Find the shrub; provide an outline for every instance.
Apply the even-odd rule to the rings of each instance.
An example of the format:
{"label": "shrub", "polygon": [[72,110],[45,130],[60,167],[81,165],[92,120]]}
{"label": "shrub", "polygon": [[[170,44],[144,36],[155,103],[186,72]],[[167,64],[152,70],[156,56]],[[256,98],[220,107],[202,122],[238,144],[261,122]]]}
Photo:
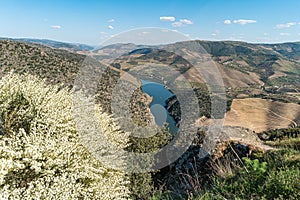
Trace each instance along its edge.
{"label": "shrub", "polygon": [[294,167],[290,168],[289,167],[285,167],[278,170],[274,170],[269,173],[268,178],[267,178],[265,183],[266,187],[265,192],[267,200],[268,199],[280,198],[281,199],[299,199],[300,197],[300,171],[299,169]]}
{"label": "shrub", "polygon": [[[124,199],[128,197],[129,193],[127,186],[128,182],[124,173],[119,171],[108,169],[98,161],[81,145],[80,140],[75,128],[74,120],[72,114],[72,94],[64,89],[60,90],[55,86],[47,86],[44,82],[33,76],[27,75],[16,75],[12,73],[2,78],[0,82],[0,119],[1,123],[0,138],[0,199],[111,199]],[[99,112],[100,125],[108,135],[116,135],[120,134],[114,126],[109,117]],[[124,139],[126,136],[119,136],[120,140]]]}
{"label": "shrub", "polygon": [[247,158],[243,158],[244,163],[244,167],[237,172],[234,177],[227,178],[223,178],[215,177],[213,184],[213,190],[215,194],[221,194],[222,197],[229,199],[300,199],[300,182],[299,184],[300,176],[300,172],[298,166],[288,166],[291,164],[287,161],[285,161],[286,153],[282,154],[275,153],[277,157],[276,161],[268,158],[269,157],[261,158],[266,161],[260,161],[256,159],[251,160]]}
{"label": "shrub", "polygon": [[[152,152],[156,151],[160,149],[164,146],[168,144],[172,137],[166,127],[162,127],[158,132],[157,134],[149,138],[142,138],[130,137],[130,147],[129,145],[125,150],[137,153],[145,153]],[[129,189],[131,193],[131,198],[136,199],[149,199],[149,194],[150,196],[154,189],[153,176],[153,175],[159,171],[155,171],[157,172],[136,173],[128,174],[129,180],[130,180],[130,184]],[[147,162],[146,159],[145,162]]]}

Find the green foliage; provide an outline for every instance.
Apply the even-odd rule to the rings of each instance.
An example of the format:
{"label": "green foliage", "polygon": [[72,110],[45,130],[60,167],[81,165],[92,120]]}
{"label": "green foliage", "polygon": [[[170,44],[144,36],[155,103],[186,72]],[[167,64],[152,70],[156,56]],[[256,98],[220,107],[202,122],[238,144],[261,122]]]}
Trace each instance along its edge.
{"label": "green foliage", "polygon": [[158,190],[159,191],[155,191],[149,199],[152,200],[169,200],[173,199],[170,193],[170,191],[166,191]]}
{"label": "green foliage", "polygon": [[29,131],[30,125],[31,120],[32,122],[33,115],[31,115],[35,113],[34,108],[29,106],[29,102],[28,101],[21,92],[17,91],[15,95],[13,93],[11,101],[8,108],[1,113],[2,129],[2,133],[4,134],[8,134],[13,131],[17,131],[21,128],[22,128],[27,132]]}
{"label": "green foliage", "polygon": [[168,144],[168,143],[172,138],[172,137],[170,133],[167,128],[168,127],[162,127],[154,136],[147,138],[141,138],[133,137],[135,136],[130,137],[130,142],[128,143],[132,144],[126,149],[129,151],[137,152],[138,153],[142,153],[153,152],[158,150],[164,146]]}
{"label": "green foliage", "polygon": [[2,77],[4,73],[8,73],[13,70],[19,74],[27,74],[35,75],[43,79],[45,78],[47,83],[54,84],[62,84],[65,86],[72,86],[72,85],[77,74],[80,66],[85,57],[82,55],[71,53],[70,52],[51,48],[40,45],[19,42],[6,40],[4,41],[0,41],[0,52],[1,74]]}
{"label": "green foliage", "polygon": [[[300,195],[300,186],[299,182],[300,178],[300,173],[299,166],[300,160],[292,163],[287,158],[292,156],[287,154],[292,152],[288,151],[286,152],[280,152],[272,153],[272,155],[265,155],[259,159],[255,159],[243,158],[243,168],[238,171],[233,177],[225,178],[214,177],[212,189],[216,194],[221,194],[222,197],[230,199],[279,199],[299,199]],[[294,151],[293,155],[297,155],[299,153]]]}
{"label": "green foliage", "polygon": [[260,139],[264,140],[267,144],[272,146],[285,148],[289,148],[297,150],[300,150],[300,128],[298,127],[294,127],[296,128],[292,128],[278,129],[266,131],[259,134]]}
{"label": "green foliage", "polygon": [[[208,169],[205,167],[199,171],[207,175],[205,179],[203,179],[203,175],[197,174],[193,176],[186,174],[196,181],[203,180],[199,183],[201,187],[194,188],[184,193],[175,193],[178,191],[174,191],[164,199],[191,199],[195,200],[206,199],[300,199],[300,169],[300,152],[292,149],[284,149],[282,150],[271,151],[263,154],[256,154],[251,156],[251,159],[247,157],[240,159],[236,159],[227,154],[219,160],[221,162],[214,162],[209,165],[212,169]],[[226,170],[229,175],[223,175]],[[194,180],[190,180],[187,185],[189,185]],[[212,174],[210,170],[214,170]],[[160,193],[164,194],[163,191]]]}
{"label": "green foliage", "polygon": [[[130,143],[131,145],[125,150],[139,153],[144,153],[157,151],[167,144],[171,140],[171,136],[167,128],[163,127],[157,134],[149,138],[142,138],[130,137]],[[131,197],[134,199],[148,199],[154,189],[153,179],[152,176],[153,174],[149,172],[150,173],[143,173],[135,174],[137,173],[129,174],[130,186],[129,188],[131,193]]]}
{"label": "green foliage", "polygon": [[264,191],[265,193],[265,197],[268,199],[272,199],[276,198],[283,199],[299,199],[300,195],[300,172],[299,168],[291,167],[284,167],[277,170],[273,170],[269,173],[267,178],[265,182],[265,187]]}
{"label": "green foliage", "polygon": [[211,118],[211,101],[212,101],[210,97],[208,89],[206,85],[205,86],[201,85],[200,87],[194,88],[194,90],[195,94],[198,99],[199,111],[199,116],[205,116],[209,118],[210,116]]}
{"label": "green foliage", "polygon": [[287,128],[281,129],[269,130],[264,132],[260,134],[259,135],[262,140],[273,140],[278,139],[291,138],[295,138],[300,137],[300,127],[297,127],[293,128]]}
{"label": "green foliage", "polygon": [[245,164],[244,169],[238,171],[236,175],[230,178],[220,179],[216,178],[214,182],[215,186],[215,190],[221,193],[225,197],[231,199],[237,197],[243,199],[249,199],[254,197],[262,193],[263,187],[264,176],[266,172],[267,168],[267,164],[264,162],[260,163],[257,159],[251,160],[247,158],[243,158]]}
{"label": "green foliage", "polygon": [[276,86],[287,85],[300,85],[300,81],[299,80],[298,75],[289,75],[291,76],[286,76],[274,78],[268,80],[267,84],[270,85]]}
{"label": "green foliage", "polygon": [[129,189],[131,194],[130,197],[133,199],[148,199],[154,189],[154,187],[151,173],[133,173],[129,175],[129,179],[130,183]]}
{"label": "green foliage", "polygon": [[248,171],[247,173],[251,173],[258,177],[260,177],[264,175],[264,174],[267,170],[267,162],[259,162],[259,160],[258,159],[250,160],[249,158],[246,157],[242,158],[243,162],[244,160],[245,166]]}

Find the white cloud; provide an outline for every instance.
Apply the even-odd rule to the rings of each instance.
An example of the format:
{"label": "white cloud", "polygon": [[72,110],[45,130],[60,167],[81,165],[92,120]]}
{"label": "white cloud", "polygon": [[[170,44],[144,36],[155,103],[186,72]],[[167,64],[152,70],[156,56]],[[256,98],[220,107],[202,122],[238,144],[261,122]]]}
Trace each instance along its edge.
{"label": "white cloud", "polygon": [[218,36],[220,33],[220,31],[218,30],[216,30],[210,35],[214,36]]}
{"label": "white cloud", "polygon": [[256,23],[258,21],[254,20],[250,20],[242,19],[237,19],[239,20],[234,20],[233,23],[236,24],[244,25],[252,23]]}
{"label": "white cloud", "polygon": [[107,33],[103,31],[99,33],[102,35],[104,35],[109,34]]}
{"label": "white cloud", "polygon": [[277,24],[276,27],[278,29],[289,28],[297,24],[298,23],[292,22],[288,22],[290,23],[281,24]]}
{"label": "white cloud", "polygon": [[231,24],[231,20],[227,20],[229,19],[225,20],[224,19],[224,24],[228,24],[226,25]]}
{"label": "white cloud", "polygon": [[190,20],[186,19],[181,19],[180,22],[184,24],[190,25],[194,23]]}
{"label": "white cloud", "polygon": [[270,34],[266,33],[263,33],[264,36],[268,36]]}
{"label": "white cloud", "polygon": [[280,33],[280,36],[290,36],[290,33]]}
{"label": "white cloud", "polygon": [[52,25],[51,28],[54,29],[60,29],[63,28],[59,25]]}
{"label": "white cloud", "polygon": [[194,23],[190,20],[186,19],[182,19],[176,22],[173,22],[172,25],[174,27],[181,27],[185,25],[190,25]]}
{"label": "white cloud", "polygon": [[160,21],[171,21],[171,22],[175,21],[175,17],[171,16],[162,16],[161,18],[160,16]]}
{"label": "white cloud", "polygon": [[165,32],[165,33],[170,31],[178,33],[180,32],[177,30],[176,30],[172,29],[174,30],[162,29],[161,32]]}
{"label": "white cloud", "polygon": [[115,28],[113,26],[109,25],[108,28],[109,29],[113,30]]}
{"label": "white cloud", "polygon": [[291,26],[298,24],[294,22],[288,22],[290,23],[286,23]]}
{"label": "white cloud", "polygon": [[110,19],[106,22],[112,23],[116,20],[113,19]]}
{"label": "white cloud", "polygon": [[180,22],[175,22],[171,24],[173,25],[171,26],[176,27],[180,27],[184,25]]}

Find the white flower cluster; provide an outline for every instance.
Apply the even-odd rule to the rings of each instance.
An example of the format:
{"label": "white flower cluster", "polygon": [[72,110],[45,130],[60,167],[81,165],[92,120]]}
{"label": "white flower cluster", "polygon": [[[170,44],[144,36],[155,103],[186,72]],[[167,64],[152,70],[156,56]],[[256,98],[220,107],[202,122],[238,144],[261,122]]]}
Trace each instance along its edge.
{"label": "white flower cluster", "polygon": [[[75,124],[72,114],[72,94],[64,89],[58,91],[58,87],[46,85],[44,82],[33,76],[27,75],[18,75],[11,73],[0,80],[0,192],[0,199],[104,199],[126,199],[130,195],[127,187],[128,183],[124,173],[106,168],[98,161],[81,145],[79,136],[76,132]],[[106,129],[108,137],[115,137],[111,140],[128,141],[127,134],[122,135],[117,129],[109,116],[98,112],[100,123]],[[123,144],[120,146],[124,147],[127,145]]]}

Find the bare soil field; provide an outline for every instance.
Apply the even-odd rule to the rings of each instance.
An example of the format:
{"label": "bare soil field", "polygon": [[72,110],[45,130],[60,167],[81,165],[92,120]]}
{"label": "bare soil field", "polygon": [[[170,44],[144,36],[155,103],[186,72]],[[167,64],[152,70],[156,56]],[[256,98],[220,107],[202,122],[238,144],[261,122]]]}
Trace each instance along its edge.
{"label": "bare soil field", "polygon": [[286,103],[278,102],[270,100],[255,98],[248,98],[244,99],[234,99],[232,103],[231,110],[226,114],[225,123],[226,126],[238,126],[248,128],[256,132],[260,132],[272,129],[276,129],[283,128],[292,127],[296,126],[300,124],[300,105],[295,104],[291,103]]}

